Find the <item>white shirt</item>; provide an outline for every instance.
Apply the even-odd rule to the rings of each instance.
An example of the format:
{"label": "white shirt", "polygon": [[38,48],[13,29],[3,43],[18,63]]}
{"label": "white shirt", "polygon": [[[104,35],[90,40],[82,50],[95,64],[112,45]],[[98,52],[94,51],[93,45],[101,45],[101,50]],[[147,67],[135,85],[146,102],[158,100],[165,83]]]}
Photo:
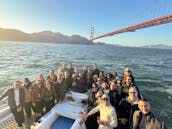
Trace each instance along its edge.
{"label": "white shirt", "polygon": [[112,129],[116,127],[117,127],[118,124],[116,112],[115,108],[110,105],[111,106],[104,106],[103,104],[99,104],[99,105],[91,110],[88,114],[89,115],[91,115],[99,111],[100,111],[100,120],[102,120],[106,122],[109,122],[110,124],[110,126],[100,125],[99,124],[99,129]]}
{"label": "white shirt", "polygon": [[16,105],[17,107],[20,103],[19,94],[19,90],[14,90],[14,93]]}

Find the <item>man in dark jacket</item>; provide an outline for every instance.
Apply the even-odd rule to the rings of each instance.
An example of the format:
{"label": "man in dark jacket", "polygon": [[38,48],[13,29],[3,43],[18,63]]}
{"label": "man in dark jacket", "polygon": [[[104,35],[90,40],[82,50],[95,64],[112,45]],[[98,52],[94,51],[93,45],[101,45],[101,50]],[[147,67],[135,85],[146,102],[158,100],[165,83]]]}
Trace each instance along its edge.
{"label": "man in dark jacket", "polygon": [[25,89],[21,88],[21,82],[19,81],[15,81],[13,86],[14,87],[7,90],[0,96],[0,100],[1,100],[7,96],[8,98],[8,104],[10,108],[11,112],[14,116],[16,122],[17,122],[19,129],[21,128],[22,129],[22,124],[24,121],[24,114],[23,110],[24,102],[24,97],[25,95],[24,90]]}
{"label": "man in dark jacket", "polygon": [[133,116],[133,122],[130,129],[166,129],[164,125],[164,122],[162,122],[157,118],[155,117],[151,111],[151,106],[147,100],[145,99],[141,99],[140,101],[139,99],[138,106],[140,110],[141,111],[135,111],[134,115]]}
{"label": "man in dark jacket", "polygon": [[94,74],[99,75],[100,71],[97,67],[97,64],[95,64],[94,63],[93,68],[92,74],[94,75],[96,75]]}

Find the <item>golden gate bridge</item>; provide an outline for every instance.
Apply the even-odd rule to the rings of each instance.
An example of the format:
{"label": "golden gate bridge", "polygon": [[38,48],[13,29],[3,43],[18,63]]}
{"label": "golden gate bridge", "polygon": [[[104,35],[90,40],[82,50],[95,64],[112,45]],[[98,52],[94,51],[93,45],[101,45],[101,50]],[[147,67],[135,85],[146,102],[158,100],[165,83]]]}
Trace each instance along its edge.
{"label": "golden gate bridge", "polygon": [[112,36],[116,34],[127,32],[134,32],[139,29],[150,27],[158,25],[172,22],[172,14],[171,14],[157,18],[147,21],[137,24],[133,25],[117,30],[103,34],[99,36],[94,37],[94,29],[95,28],[91,27],[90,40],[93,40],[91,41],[98,39],[109,36]]}

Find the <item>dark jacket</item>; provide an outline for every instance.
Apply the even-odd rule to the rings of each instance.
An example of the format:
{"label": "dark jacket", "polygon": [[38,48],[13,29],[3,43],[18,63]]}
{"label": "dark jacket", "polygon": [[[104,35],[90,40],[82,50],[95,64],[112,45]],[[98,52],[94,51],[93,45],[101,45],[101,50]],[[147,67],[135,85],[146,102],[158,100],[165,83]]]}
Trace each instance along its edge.
{"label": "dark jacket", "polygon": [[[8,98],[8,104],[10,108],[15,108],[16,106],[15,97],[14,92],[14,88],[9,88],[11,89],[7,89],[0,97],[0,101],[1,100],[7,96]],[[18,106],[23,106],[25,98],[24,96],[25,96],[24,88],[19,88],[19,93],[20,105]]]}
{"label": "dark jacket", "polygon": [[96,93],[91,91],[88,96],[87,102],[88,108],[87,106],[88,110],[87,112],[88,112],[92,109],[97,106],[96,103],[96,99],[95,95]]}
{"label": "dark jacket", "polygon": [[114,89],[109,91],[110,102],[113,107],[115,107],[116,111],[118,109],[118,105],[120,98],[119,94],[118,93],[117,89]]}
{"label": "dark jacket", "polygon": [[47,101],[57,98],[57,94],[54,87],[53,88],[52,86],[50,91],[46,88],[43,89],[41,95],[43,100],[46,101]]}
{"label": "dark jacket", "polygon": [[[164,127],[164,122],[162,122],[155,117],[152,113],[148,113],[150,114],[146,115],[146,129],[166,129],[165,125]],[[139,129],[139,124],[142,117],[142,115],[141,111],[135,111],[134,115],[133,116],[133,121],[130,129]]]}
{"label": "dark jacket", "polygon": [[[139,104],[135,104],[131,105],[132,104],[128,102],[127,99],[122,99],[119,103],[118,111],[118,115],[119,119],[123,118],[127,119],[127,121],[125,125],[122,124],[122,126],[125,126],[125,128],[129,129],[130,125],[132,121],[133,115],[136,110],[139,110],[138,105]],[[122,122],[119,122],[119,126],[120,124]]]}
{"label": "dark jacket", "polygon": [[95,74],[99,75],[100,71],[97,67],[96,69],[93,69],[92,73],[94,77]]}
{"label": "dark jacket", "polygon": [[39,88],[35,85],[33,88],[32,95],[32,102],[35,102],[33,103],[38,102],[42,101],[42,96],[41,95],[44,88],[42,87],[43,88]]}
{"label": "dark jacket", "polygon": [[57,99],[61,101],[65,98],[65,94],[67,93],[68,89],[68,87],[66,81],[63,80],[61,83],[57,83],[56,88],[55,86],[55,90],[57,94]]}

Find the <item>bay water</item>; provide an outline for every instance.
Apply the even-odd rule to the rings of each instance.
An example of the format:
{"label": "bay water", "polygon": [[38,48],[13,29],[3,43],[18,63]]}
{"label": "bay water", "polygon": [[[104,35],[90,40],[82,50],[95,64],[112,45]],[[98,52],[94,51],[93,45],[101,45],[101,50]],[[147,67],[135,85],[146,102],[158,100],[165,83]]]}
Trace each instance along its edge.
{"label": "bay water", "polygon": [[[172,50],[168,49],[155,49],[149,48],[127,47],[119,47],[111,45],[79,45],[44,43],[29,43],[7,42],[0,42],[0,93],[13,85],[13,80],[23,80],[23,78],[28,77],[31,81],[35,80],[38,75],[42,73],[45,78],[47,76],[50,69],[56,70],[60,68],[63,63],[71,63],[78,66],[82,68],[87,65],[91,68],[94,63],[97,63],[98,68],[105,71],[105,73],[116,71],[120,77],[121,76],[125,67],[127,66],[131,68],[133,72],[135,79],[136,83],[144,97],[149,100],[152,106],[152,110],[157,117],[165,122],[166,126],[170,129],[172,128],[172,109],[171,111],[172,103]],[[0,109],[7,107],[7,101],[6,99],[0,102]]]}

